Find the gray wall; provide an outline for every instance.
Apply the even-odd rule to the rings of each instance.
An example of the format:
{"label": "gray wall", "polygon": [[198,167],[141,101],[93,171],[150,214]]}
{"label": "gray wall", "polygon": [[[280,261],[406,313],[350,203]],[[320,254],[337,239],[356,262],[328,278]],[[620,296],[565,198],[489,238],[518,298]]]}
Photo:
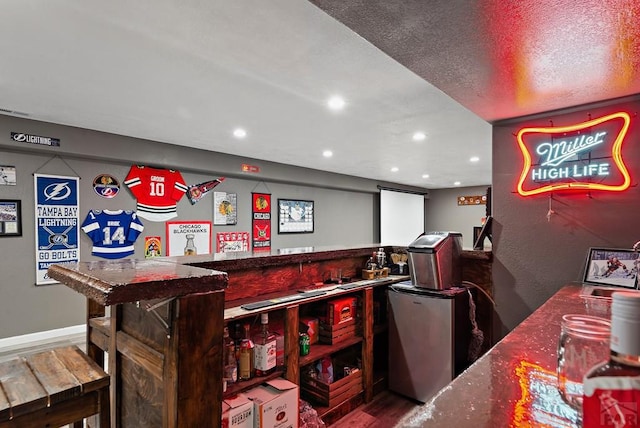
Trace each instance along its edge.
{"label": "gray wall", "polygon": [[[498,315],[495,333],[499,337],[512,329],[560,288],[569,282],[581,280],[588,247],[630,248],[640,237],[637,218],[640,211],[640,191],[638,184],[640,173],[640,133],[637,114],[640,109],[640,96],[607,104],[602,104],[504,123],[496,124],[493,129],[493,237],[494,262],[493,267],[494,288]],[[549,126],[552,119],[554,126],[570,125],[615,112],[624,110],[632,114],[632,124],[623,147],[623,157],[630,171],[633,186],[623,193],[594,192],[590,194],[555,194],[551,205],[555,213],[548,222],[549,196],[535,196],[524,198],[515,192],[523,161],[514,136],[522,126]]]}
{"label": "gray wall", "polygon": [[[238,224],[234,226],[213,226],[213,233],[231,231],[251,231],[251,190],[271,193],[273,204],[280,198],[315,200],[315,231],[311,234],[277,235],[277,212],[272,209],[272,249],[307,246],[371,244],[379,241],[378,208],[378,185],[389,185],[359,178],[191,149],[103,133],[0,115],[0,165],[14,165],[17,170],[17,186],[0,186],[0,199],[18,199],[22,201],[23,236],[0,238],[0,272],[0,338],[80,324],[84,323],[84,297],[61,284],[35,286],[35,251],[33,173],[80,176],[80,216],[82,221],[90,209],[135,209],[135,201],[128,190],[124,187],[114,199],[103,199],[93,192],[92,181],[98,174],[109,173],[122,181],[133,163],[175,168],[181,171],[187,184],[194,184],[222,176],[228,177],[215,190],[238,194]],[[213,220],[213,195],[208,195],[194,206],[185,197],[179,202],[177,220]],[[60,138],[62,147],[55,148],[15,142],[10,139],[11,131]],[[165,237],[165,224],[143,220],[145,230],[136,244],[135,258],[143,258],[143,237],[157,235]],[[81,261],[97,259],[90,255],[91,242],[81,231]],[[242,162],[260,166],[261,174],[244,174],[239,170]]]}
{"label": "gray wall", "polygon": [[[489,185],[483,186],[431,190],[427,201],[426,228],[427,231],[454,231],[461,232],[463,236],[463,248],[468,249],[473,249],[473,226],[481,226],[482,218],[486,217],[486,205],[478,205],[458,206],[458,196],[464,196],[485,195]],[[485,246],[490,249],[490,242],[487,238]]]}

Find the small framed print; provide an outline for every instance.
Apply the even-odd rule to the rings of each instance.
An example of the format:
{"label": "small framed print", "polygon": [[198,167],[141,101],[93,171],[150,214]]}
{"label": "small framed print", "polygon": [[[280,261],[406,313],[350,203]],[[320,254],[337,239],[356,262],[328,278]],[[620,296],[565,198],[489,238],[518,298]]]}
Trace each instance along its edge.
{"label": "small framed print", "polygon": [[212,232],[212,221],[199,221],[166,221],[166,255],[171,256],[211,254],[212,246],[211,238]]}
{"label": "small framed print", "polygon": [[589,284],[600,285],[617,286],[632,289],[637,288],[637,279],[640,262],[639,253],[629,249],[601,248],[590,248],[588,253],[583,281]]}
{"label": "small framed print", "polygon": [[15,166],[0,165],[0,185],[8,185],[15,186],[17,181],[16,178],[16,170]]}
{"label": "small framed print", "polygon": [[314,233],[314,201],[304,200],[278,199],[278,234],[291,233]]}
{"label": "small framed print", "polygon": [[18,236],[22,236],[21,213],[21,201],[15,200],[0,199],[0,237]]}

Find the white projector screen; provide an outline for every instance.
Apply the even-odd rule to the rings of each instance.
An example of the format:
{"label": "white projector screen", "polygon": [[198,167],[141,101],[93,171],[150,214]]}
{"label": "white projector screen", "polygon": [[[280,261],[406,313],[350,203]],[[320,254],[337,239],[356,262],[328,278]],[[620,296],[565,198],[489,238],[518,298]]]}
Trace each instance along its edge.
{"label": "white projector screen", "polygon": [[381,244],[386,245],[390,245],[407,246],[415,240],[418,236],[424,232],[425,219],[424,208],[424,195],[380,189],[380,218]]}

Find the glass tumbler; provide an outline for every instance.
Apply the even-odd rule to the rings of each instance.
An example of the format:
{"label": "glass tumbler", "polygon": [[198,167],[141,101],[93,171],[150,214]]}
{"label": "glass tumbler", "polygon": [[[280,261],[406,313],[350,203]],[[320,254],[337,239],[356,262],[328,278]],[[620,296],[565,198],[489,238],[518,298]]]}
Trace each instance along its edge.
{"label": "glass tumbler", "polygon": [[558,389],[563,400],[580,414],[582,413],[583,378],[587,371],[596,364],[608,359],[611,322],[606,319],[587,315],[567,314],[562,317],[561,330],[558,346],[557,357],[557,371]]}

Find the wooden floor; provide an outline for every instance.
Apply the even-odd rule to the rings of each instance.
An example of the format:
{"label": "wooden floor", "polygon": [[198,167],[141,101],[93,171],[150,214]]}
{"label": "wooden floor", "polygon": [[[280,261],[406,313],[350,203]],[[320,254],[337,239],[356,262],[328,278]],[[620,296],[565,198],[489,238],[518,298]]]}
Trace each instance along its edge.
{"label": "wooden floor", "polygon": [[388,391],[379,394],[369,403],[358,408],[331,425],[331,428],[340,428],[344,427],[357,428],[392,428],[406,413],[420,405],[419,403],[403,397]]}

